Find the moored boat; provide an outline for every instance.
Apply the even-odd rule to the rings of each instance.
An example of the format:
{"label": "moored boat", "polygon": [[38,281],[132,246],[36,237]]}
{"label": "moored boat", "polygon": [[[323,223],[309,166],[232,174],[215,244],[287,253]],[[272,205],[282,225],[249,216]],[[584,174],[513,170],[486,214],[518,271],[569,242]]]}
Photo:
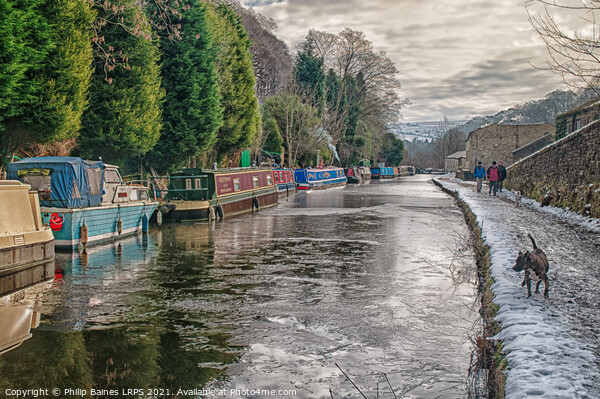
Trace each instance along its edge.
{"label": "moored boat", "polygon": [[294,169],[294,178],[298,190],[304,190],[329,187],[343,185],[347,183],[347,179],[342,168],[335,168],[313,169],[308,168],[304,169]]}
{"label": "moored boat", "polygon": [[108,241],[148,230],[148,221],[159,203],[150,197],[149,186],[140,181],[124,183],[118,171],[118,167],[98,161],[86,161],[76,157],[41,157],[28,158],[7,165],[7,174],[9,178],[17,179],[31,185],[32,189],[39,193],[40,199],[42,222],[50,226],[54,235],[56,248],[73,250],[79,247]]}
{"label": "moored boat", "polygon": [[9,180],[0,180],[0,243],[0,295],[4,295],[35,283],[52,278],[54,274],[54,238],[50,228],[42,223],[38,194],[33,192],[29,192],[30,186],[17,181]]}
{"label": "moored boat", "polygon": [[165,178],[169,180],[167,192],[159,208],[163,221],[174,221],[211,220],[234,216],[254,211],[260,208],[273,206],[277,204],[278,193],[271,169],[249,168],[237,168],[212,170],[196,168],[187,168]]}
{"label": "moored boat", "polygon": [[393,167],[371,167],[371,179],[393,179],[395,176],[395,172]]}
{"label": "moored boat", "polygon": [[347,178],[347,183],[350,184],[358,184],[362,182],[363,180],[362,175],[361,175],[358,167],[349,167],[345,169],[345,174]]}
{"label": "moored boat", "polygon": [[291,169],[273,169],[272,171],[275,185],[276,185],[278,190],[279,196],[287,196],[296,192],[296,186],[294,180],[294,171]]}

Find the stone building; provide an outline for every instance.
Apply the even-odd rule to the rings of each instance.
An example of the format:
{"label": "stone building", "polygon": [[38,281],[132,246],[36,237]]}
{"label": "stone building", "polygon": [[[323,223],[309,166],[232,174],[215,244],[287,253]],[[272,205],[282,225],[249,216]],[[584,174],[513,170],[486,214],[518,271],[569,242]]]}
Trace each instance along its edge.
{"label": "stone building", "polygon": [[563,114],[558,115],[556,118],[556,140],[560,139],[578,130],[596,120],[600,119],[600,98],[596,98]]}
{"label": "stone building", "polygon": [[466,151],[459,151],[445,157],[445,171],[451,171],[455,172],[461,169],[465,166]]}
{"label": "stone building", "polygon": [[509,165],[518,160],[514,158],[513,152],[548,134],[554,136],[555,126],[545,123],[538,124],[493,124],[485,126],[471,132],[467,138],[465,167],[470,170],[474,168],[478,161],[482,161],[486,168],[490,166],[493,161],[503,160],[505,165]]}

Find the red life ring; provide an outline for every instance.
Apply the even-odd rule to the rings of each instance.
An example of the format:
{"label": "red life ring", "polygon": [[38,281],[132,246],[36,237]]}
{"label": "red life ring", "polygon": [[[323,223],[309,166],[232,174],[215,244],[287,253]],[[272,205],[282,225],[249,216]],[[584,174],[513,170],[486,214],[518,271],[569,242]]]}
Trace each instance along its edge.
{"label": "red life ring", "polygon": [[59,231],[62,229],[63,223],[63,219],[59,214],[55,213],[54,212],[51,216],[49,223],[50,227],[53,231]]}

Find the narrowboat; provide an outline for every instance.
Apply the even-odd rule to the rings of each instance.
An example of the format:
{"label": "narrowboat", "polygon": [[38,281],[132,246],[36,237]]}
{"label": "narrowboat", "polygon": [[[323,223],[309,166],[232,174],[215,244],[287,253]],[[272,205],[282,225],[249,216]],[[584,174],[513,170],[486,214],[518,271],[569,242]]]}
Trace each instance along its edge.
{"label": "narrowboat", "polygon": [[168,180],[168,189],[159,208],[161,216],[157,215],[157,221],[186,221],[222,219],[254,211],[260,208],[277,205],[278,192],[271,169],[249,168],[233,168],[212,170],[197,168],[187,168],[170,176],[161,178]]}
{"label": "narrowboat", "polygon": [[288,196],[296,192],[296,186],[294,180],[294,171],[291,169],[274,169],[272,170],[274,182],[278,190],[279,196]]}
{"label": "narrowboat", "polygon": [[395,172],[393,167],[372,167],[370,168],[371,172],[371,179],[393,179],[395,176]]}
{"label": "narrowboat", "polygon": [[38,194],[30,191],[30,186],[17,181],[0,179],[0,295],[8,294],[27,286],[52,278],[54,274],[54,238],[51,229],[42,223]]}
{"label": "narrowboat", "polygon": [[298,190],[304,190],[329,187],[343,185],[347,183],[347,179],[342,168],[331,168],[321,169],[319,168],[315,169],[308,168],[304,169],[294,169],[294,178]]}
{"label": "narrowboat", "polygon": [[56,248],[71,250],[90,245],[113,240],[129,235],[147,231],[149,219],[158,205],[157,201],[151,198],[148,185],[141,181],[124,183],[116,166],[105,164],[101,161],[86,161],[76,157],[39,157],[24,159],[7,165],[7,176],[31,185],[32,190],[39,192],[41,214],[43,223],[49,225],[54,235]]}
{"label": "narrowboat", "polygon": [[363,180],[362,175],[361,175],[358,167],[349,167],[345,169],[345,174],[347,178],[347,183],[350,184],[358,184],[362,182]]}

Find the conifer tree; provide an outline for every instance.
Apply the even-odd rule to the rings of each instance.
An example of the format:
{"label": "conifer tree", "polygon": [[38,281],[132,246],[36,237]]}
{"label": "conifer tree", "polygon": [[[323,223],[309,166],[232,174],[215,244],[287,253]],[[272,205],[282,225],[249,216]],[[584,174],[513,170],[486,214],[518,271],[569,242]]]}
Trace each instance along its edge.
{"label": "conifer tree", "polygon": [[20,1],[16,0],[0,0],[0,60],[0,123],[0,165],[10,160],[11,154],[21,145],[36,139],[45,137],[49,132],[39,125],[30,111],[30,107],[41,93],[41,80],[37,78],[40,74],[52,44],[50,26],[43,16],[42,10],[43,0]]}
{"label": "conifer tree", "polygon": [[[143,16],[143,11],[135,0],[117,0],[113,2],[116,7],[124,6],[121,15],[123,22],[118,24],[106,24],[102,31],[102,40],[110,45],[111,50],[122,57],[122,62],[109,64],[100,56],[96,55],[94,61],[94,70],[90,87],[90,106],[83,116],[79,152],[81,156],[88,158],[102,157],[109,162],[119,162],[145,154],[158,142],[161,128],[161,105],[164,98],[164,91],[160,85],[159,51],[154,40],[149,40],[151,27]],[[100,8],[96,11],[102,19],[102,14],[110,11]],[[134,32],[129,31],[126,27],[134,27]]]}
{"label": "conifer tree", "polygon": [[239,18],[226,6],[221,5],[216,8],[210,7],[209,18],[211,29],[215,36],[215,44],[217,48],[217,63],[221,101],[221,107],[223,111],[223,123],[218,132],[218,140],[215,147],[218,159],[220,159],[250,145],[260,127],[260,116],[256,94],[254,89],[255,80],[251,58],[249,50],[250,44]]}
{"label": "conifer tree", "polygon": [[182,40],[162,40],[162,85],[167,93],[163,114],[163,128],[159,142],[151,153],[152,163],[161,170],[171,172],[185,165],[191,157],[198,156],[216,143],[218,129],[222,122],[219,91],[217,80],[215,59],[216,55],[206,17],[206,6],[192,1],[182,14],[180,33]]}

